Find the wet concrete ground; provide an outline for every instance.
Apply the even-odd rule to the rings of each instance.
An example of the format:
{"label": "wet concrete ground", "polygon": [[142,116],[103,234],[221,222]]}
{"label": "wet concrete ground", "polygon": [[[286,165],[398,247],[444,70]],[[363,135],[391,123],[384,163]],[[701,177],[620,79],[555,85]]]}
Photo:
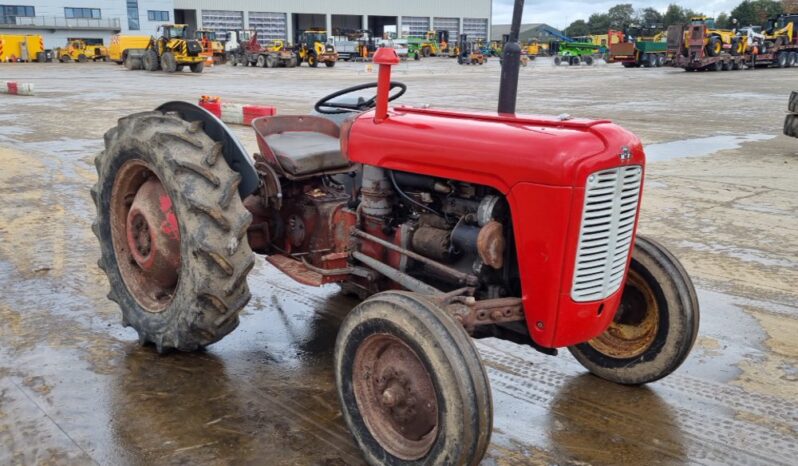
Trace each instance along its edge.
{"label": "wet concrete ground", "polygon": [[[290,282],[261,260],[249,279],[253,296],[236,331],[203,353],[158,356],[151,347],[139,348],[134,330],[121,328],[119,308],[105,298],[108,283],[95,264],[100,253],[89,226],[94,214],[88,191],[95,178],[92,160],[101,147],[102,134],[124,114],[151,109],[166,100],[197,100],[201,94],[220,95],[227,100],[278,105],[282,114],[306,112],[317,99],[334,90],[376,78],[361,64],[341,64],[333,69],[271,70],[217,67],[200,76],[151,74],[100,64],[0,65],[0,78],[35,83],[37,97],[0,97],[0,464],[360,464],[362,460],[341,419],[334,388],[332,350],[338,324],[356,302],[339,294],[336,287],[312,289]],[[496,339],[477,342],[491,379],[495,408],[493,442],[483,464],[795,464],[798,446],[798,142],[779,135],[789,91],[798,88],[798,69],[689,74],[671,69],[626,69],[612,65],[570,68],[539,61],[521,71],[519,111],[610,118],[636,132],[649,147],[653,161],[648,168],[640,230],[670,247],[683,262],[697,285],[702,309],[701,333],[693,353],[679,372],[641,389],[617,386],[590,376],[565,352],[555,359]],[[410,85],[404,103],[493,110],[500,67],[495,61],[481,67],[458,67],[453,61],[433,59],[401,65],[394,78]],[[249,129],[237,130],[250,150],[256,149]]]}

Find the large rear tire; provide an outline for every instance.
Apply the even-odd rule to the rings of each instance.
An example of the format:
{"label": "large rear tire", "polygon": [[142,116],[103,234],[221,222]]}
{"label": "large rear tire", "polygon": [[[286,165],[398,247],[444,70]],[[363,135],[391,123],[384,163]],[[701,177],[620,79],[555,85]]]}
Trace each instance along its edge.
{"label": "large rear tire", "polygon": [[344,419],[370,465],[477,465],[485,454],[492,432],[492,404],[489,383],[476,350],[461,325],[442,309],[416,294],[405,292],[385,292],[373,296],[356,307],[342,323],[336,341],[334,359],[337,387]]}
{"label": "large rear tire", "polygon": [[700,315],[697,296],[691,280],[678,260],[662,246],[652,240],[638,236],[635,244],[629,273],[621,304],[611,325],[603,334],[588,342],[568,348],[577,360],[594,375],[621,384],[642,384],[652,382],[668,375],[678,368],[690,353],[698,332]]}
{"label": "large rear tire", "polygon": [[110,287],[109,298],[120,306],[124,323],[138,331],[140,343],[154,343],[159,352],[171,349],[190,351],[215,343],[238,326],[238,313],[251,298],[246,279],[255,259],[245,236],[252,216],[244,207],[237,190],[241,176],[228,167],[221,154],[223,145],[210,139],[197,123],[189,123],[176,116],[159,112],[146,112],[119,119],[118,126],[105,133],[105,149],[95,160],[99,182],[91,188],[91,194],[97,208],[97,217],[91,228],[100,241],[101,257],[97,264],[108,276]]}

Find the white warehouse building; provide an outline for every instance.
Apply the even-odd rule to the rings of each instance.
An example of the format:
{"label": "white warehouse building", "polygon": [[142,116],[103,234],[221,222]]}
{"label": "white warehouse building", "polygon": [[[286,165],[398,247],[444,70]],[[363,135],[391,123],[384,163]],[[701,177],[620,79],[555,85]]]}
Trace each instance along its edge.
{"label": "white warehouse building", "polygon": [[216,0],[174,0],[175,20],[191,26],[223,32],[245,28],[256,29],[260,37],[266,39],[285,39],[293,43],[298,34],[309,28],[322,28],[334,34],[340,31],[355,30],[369,30],[378,38],[388,31],[404,35],[421,35],[431,30],[448,30],[451,38],[463,33],[476,37],[489,38],[492,8],[492,0],[333,0],[230,0],[223,2]]}
{"label": "white warehouse building", "polygon": [[377,38],[387,33],[402,35],[421,35],[431,30],[447,30],[451,41],[464,32],[471,37],[489,38],[492,13],[492,0],[229,0],[222,2],[215,0],[0,0],[0,34],[42,34],[48,49],[63,45],[70,38],[102,40],[108,46],[112,34],[153,35],[160,23],[187,23],[191,30],[208,29],[222,33],[242,29],[256,29],[261,40],[282,39],[294,43],[298,34],[309,28],[322,28],[334,34],[357,30],[370,30]]}

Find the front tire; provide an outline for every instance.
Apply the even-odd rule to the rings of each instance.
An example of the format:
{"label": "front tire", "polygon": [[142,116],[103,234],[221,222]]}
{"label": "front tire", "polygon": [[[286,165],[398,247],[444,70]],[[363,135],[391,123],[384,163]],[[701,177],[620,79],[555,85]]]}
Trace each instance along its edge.
{"label": "front tire", "polygon": [[138,333],[141,344],[154,343],[160,352],[172,349],[191,351],[215,343],[238,326],[238,314],[251,298],[246,279],[255,262],[246,237],[252,215],[244,208],[237,189],[241,176],[229,168],[222,157],[222,144],[213,142],[196,123],[189,123],[176,116],[159,112],[146,112],[125,117],[105,135],[105,149],[95,160],[99,182],[90,190],[97,209],[97,217],[91,228],[100,241],[101,257],[97,264],[108,276],[110,286],[109,299],[120,305],[124,325],[132,326]]}
{"label": "front tire", "polygon": [[476,350],[461,325],[442,309],[416,294],[405,292],[385,292],[373,296],[356,307],[343,322],[336,341],[334,359],[337,387],[344,419],[370,465],[477,465],[485,454],[492,430],[492,404],[488,380]]}
{"label": "front tire", "polygon": [[144,69],[151,72],[157,71],[159,67],[159,59],[156,51],[152,49],[146,51],[142,59],[143,63]]}
{"label": "front tire", "polygon": [[203,62],[198,62],[190,65],[189,66],[192,73],[201,73],[203,72],[205,63]]}
{"label": "front tire", "polygon": [[678,368],[690,353],[698,332],[700,315],[697,295],[690,279],[683,267],[671,253],[655,241],[637,236],[628,277],[621,304],[611,325],[603,334],[588,342],[570,347],[570,351],[577,360],[594,375],[617,383],[634,385],[652,382],[668,375]]}
{"label": "front tire", "polygon": [[308,56],[307,60],[308,64],[310,67],[314,68],[318,67],[318,61],[316,56],[312,54]]}
{"label": "front tire", "polygon": [[173,73],[177,71],[177,62],[175,56],[172,52],[165,52],[161,58],[161,67],[163,71],[169,73]]}

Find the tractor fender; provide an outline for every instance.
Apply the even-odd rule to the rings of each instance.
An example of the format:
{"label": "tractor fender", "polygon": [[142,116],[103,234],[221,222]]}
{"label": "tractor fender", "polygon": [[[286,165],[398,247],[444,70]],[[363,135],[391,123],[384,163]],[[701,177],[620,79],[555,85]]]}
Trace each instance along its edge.
{"label": "tractor fender", "polygon": [[203,122],[203,130],[214,141],[223,143],[223,157],[232,170],[240,174],[241,180],[238,188],[239,194],[242,199],[255,192],[259,185],[259,177],[252,158],[246,151],[241,143],[225,124],[214,115],[202,108],[191,103],[180,101],[171,101],[161,105],[155,110],[162,112],[175,112],[184,120],[190,122],[199,121]]}

